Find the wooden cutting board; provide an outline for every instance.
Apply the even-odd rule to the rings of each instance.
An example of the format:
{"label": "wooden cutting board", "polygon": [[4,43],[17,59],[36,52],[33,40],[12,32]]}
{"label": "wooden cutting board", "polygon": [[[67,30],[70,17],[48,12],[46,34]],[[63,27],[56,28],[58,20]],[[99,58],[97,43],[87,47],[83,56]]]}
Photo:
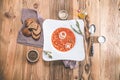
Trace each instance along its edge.
{"label": "wooden cutting board", "polygon": [[[0,80],[120,80],[120,28],[120,0],[1,0],[0,3]],[[78,67],[72,70],[68,68],[65,68],[62,62],[61,61],[49,62],[44,62],[42,59],[42,55],[41,53],[42,49],[18,44],[16,42],[18,32],[22,24],[21,23],[21,12],[22,8],[29,8],[37,10],[45,20],[46,19],[50,18],[51,19],[59,19],[58,16],[58,11],[62,9],[64,9],[68,11],[69,15],[68,19],[76,19],[77,17],[77,9],[81,9],[82,8],[87,10],[89,18],[89,23],[92,24],[92,23],[96,25],[96,31],[95,36],[102,35],[106,36],[106,42],[103,44],[94,44],[94,55],[93,57],[89,57],[87,51],[86,53],[86,57],[84,61],[80,62]],[[26,54],[29,49],[34,49],[38,50],[40,54],[40,58],[38,62],[34,64],[31,64],[27,62],[26,58]]]}

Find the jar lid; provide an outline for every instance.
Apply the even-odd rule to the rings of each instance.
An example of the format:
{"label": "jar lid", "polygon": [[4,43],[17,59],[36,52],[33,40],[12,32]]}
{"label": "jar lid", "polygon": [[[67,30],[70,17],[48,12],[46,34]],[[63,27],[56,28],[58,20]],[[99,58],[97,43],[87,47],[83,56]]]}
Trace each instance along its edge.
{"label": "jar lid", "polygon": [[37,50],[30,50],[28,51],[26,56],[28,61],[32,63],[37,62],[39,58],[39,54]]}
{"label": "jar lid", "polygon": [[68,17],[68,12],[65,10],[60,10],[58,14],[59,18],[63,20],[66,20]]}
{"label": "jar lid", "polygon": [[103,36],[99,36],[101,37],[98,37],[98,42],[100,43],[104,43],[106,40],[107,39]]}

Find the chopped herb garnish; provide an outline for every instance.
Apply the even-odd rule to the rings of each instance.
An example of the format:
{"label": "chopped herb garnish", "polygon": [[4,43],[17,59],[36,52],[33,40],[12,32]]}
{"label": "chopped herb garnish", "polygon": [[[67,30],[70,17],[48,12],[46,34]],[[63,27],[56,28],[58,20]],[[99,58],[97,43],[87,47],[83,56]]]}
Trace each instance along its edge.
{"label": "chopped herb garnish", "polygon": [[71,27],[75,33],[76,32],[78,34],[83,35],[81,30],[80,27],[79,23],[76,19],[76,25],[78,29],[77,31],[75,28],[73,28],[72,24]]}
{"label": "chopped herb garnish", "polygon": [[42,51],[47,55],[48,55],[49,58],[53,58],[52,57],[51,53],[53,52],[47,51]]}

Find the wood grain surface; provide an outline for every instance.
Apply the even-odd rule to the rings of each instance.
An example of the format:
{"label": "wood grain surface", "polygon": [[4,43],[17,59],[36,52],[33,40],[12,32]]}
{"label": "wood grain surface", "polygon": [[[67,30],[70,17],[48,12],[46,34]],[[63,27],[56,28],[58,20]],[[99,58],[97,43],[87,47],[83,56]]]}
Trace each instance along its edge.
{"label": "wood grain surface", "polygon": [[[120,0],[0,0],[0,80],[120,80]],[[89,24],[84,25],[88,27],[91,23],[96,25],[96,31],[94,35],[95,36],[100,36],[104,35],[106,38],[106,42],[102,44],[99,44],[95,43],[94,46],[94,56],[92,57],[89,56],[87,41],[85,41],[86,49],[86,56],[84,61],[79,62],[79,66],[77,68],[73,69],[65,68],[62,62],[63,61],[59,61],[47,62],[43,61],[41,51],[42,53],[42,49],[23,45],[16,43],[18,32],[21,27],[21,12],[22,8],[28,8],[37,10],[41,16],[45,19],[59,19],[58,16],[58,11],[64,9],[68,11],[69,15],[68,19],[74,19],[78,18],[77,15],[77,10],[80,9],[86,9],[87,12],[89,17]],[[33,64],[30,64],[26,59],[26,54],[28,50],[33,49],[34,49],[38,50],[40,54],[40,58],[38,62]]]}

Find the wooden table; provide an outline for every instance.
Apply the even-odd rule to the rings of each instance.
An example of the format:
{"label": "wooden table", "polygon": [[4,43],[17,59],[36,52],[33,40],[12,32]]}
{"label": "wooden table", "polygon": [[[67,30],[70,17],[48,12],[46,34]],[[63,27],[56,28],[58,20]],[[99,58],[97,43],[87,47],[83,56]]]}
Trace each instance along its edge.
{"label": "wooden table", "polygon": [[[0,80],[120,80],[120,0],[0,0]],[[87,56],[87,53],[85,60],[81,62],[79,62],[79,66],[77,68],[73,69],[65,68],[62,62],[61,61],[49,62],[44,62],[42,59],[42,55],[41,53],[42,49],[18,44],[16,42],[18,32],[21,27],[21,12],[22,8],[29,8],[37,10],[41,16],[45,19],[49,18],[52,19],[59,19],[57,15],[59,10],[64,9],[68,11],[69,15],[68,19],[76,19],[77,17],[77,9],[82,9],[80,8],[86,9],[89,17],[90,23],[91,24],[95,24],[97,29],[95,35],[96,36],[104,35],[106,38],[106,42],[103,44],[94,44],[94,56],[92,57]],[[35,49],[39,51],[40,53],[40,57],[39,61],[35,64],[29,64],[26,59],[26,54],[29,49]]]}

